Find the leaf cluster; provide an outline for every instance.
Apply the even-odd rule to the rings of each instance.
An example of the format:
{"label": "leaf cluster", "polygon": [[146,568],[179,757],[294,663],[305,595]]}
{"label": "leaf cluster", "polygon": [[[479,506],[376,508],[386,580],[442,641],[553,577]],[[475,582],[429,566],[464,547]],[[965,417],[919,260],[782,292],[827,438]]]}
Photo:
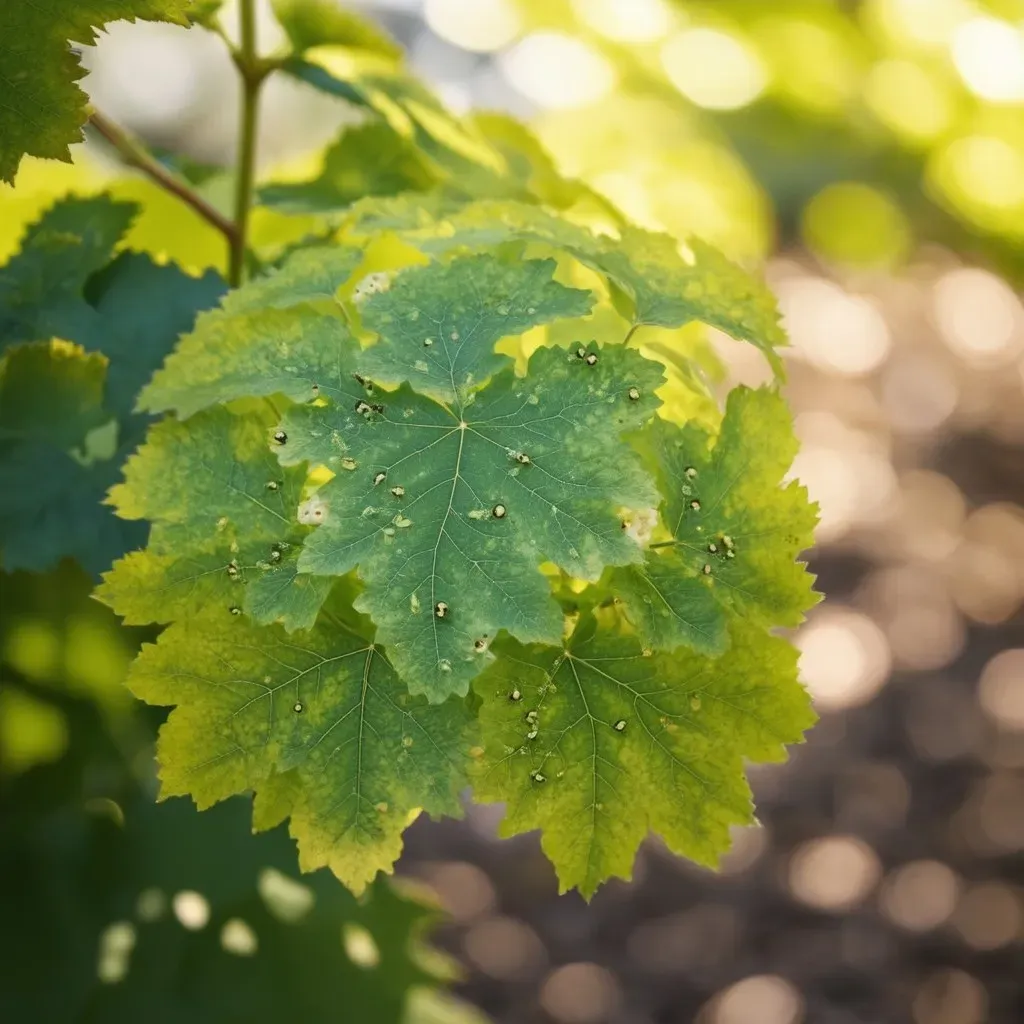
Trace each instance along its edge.
{"label": "leaf cluster", "polygon": [[[361,109],[366,121],[342,134],[314,180],[266,186],[262,203],[317,216],[321,239],[277,253],[272,269],[226,295],[213,275],[198,280],[134,254],[113,255],[132,211],[104,199],[65,202],[45,216],[0,277],[0,474],[8,474],[0,511],[7,564],[44,565],[65,554],[103,562],[125,550],[96,593],[128,623],[167,625],[132,665],[128,686],[145,702],[173,708],[158,743],[163,796],[190,794],[200,808],[251,791],[257,830],[289,820],[304,870],[326,865],[358,892],[399,857],[404,829],[421,813],[457,816],[467,784],[480,799],[506,803],[505,834],[538,829],[563,885],[590,894],[608,876],[628,876],[638,845],[650,830],[695,861],[712,865],[727,847],[729,827],[754,820],[745,762],[778,760],[814,721],[790,645],[771,631],[798,623],[817,597],[798,554],[810,544],[816,513],[800,484],[785,481],[796,446],[786,405],[775,386],[732,391],[723,414],[682,327],[702,322],[758,347],[778,380],[785,338],[768,289],[709,246],[638,229],[588,187],[564,177],[524,128],[501,116],[456,117],[406,71],[388,39],[322,0],[276,0],[289,47],[269,60],[275,69]],[[74,535],[86,523],[93,539],[115,521],[87,504],[117,478],[105,501],[134,533],[100,545]],[[29,473],[45,457],[69,468],[64,475]],[[192,10],[201,24],[215,26],[216,2]]]}

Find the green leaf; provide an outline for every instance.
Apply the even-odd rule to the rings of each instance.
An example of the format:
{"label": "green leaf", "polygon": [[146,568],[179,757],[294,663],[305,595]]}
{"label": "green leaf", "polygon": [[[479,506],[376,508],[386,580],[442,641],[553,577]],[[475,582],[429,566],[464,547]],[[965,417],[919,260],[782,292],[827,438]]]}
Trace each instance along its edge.
{"label": "green leaf", "polygon": [[98,348],[104,335],[94,309],[84,299],[83,290],[89,277],[106,265],[138,212],[136,204],[115,201],[105,195],[87,199],[69,198],[55,205],[27,230],[20,250],[0,271],[0,352],[8,344],[32,341],[48,341],[54,337],[77,342],[89,348]]}
{"label": "green leaf", "polygon": [[328,865],[348,887],[359,893],[381,871],[389,871],[402,850],[402,831],[421,809],[435,815],[460,815],[459,791],[464,785],[471,718],[464,702],[454,700],[438,706],[408,696],[384,654],[373,643],[363,624],[347,621],[343,604],[312,631],[291,639],[279,629],[251,626],[222,612],[168,628],[155,646],[146,647],[131,669],[128,686],[148,703],[177,705],[160,734],[162,796],[190,794],[201,809],[243,790],[260,789],[273,773],[289,773],[295,785],[269,784],[277,799],[277,812],[264,816],[264,825],[287,807],[304,871]]}
{"label": "green leaf", "polygon": [[102,406],[106,361],[99,355],[88,355],[79,347],[65,342],[55,341],[48,344],[20,345],[9,350],[0,365],[0,439],[33,440],[50,443],[61,448],[71,448],[82,444],[86,434],[110,418]]}
{"label": "green leaf", "polygon": [[645,326],[678,327],[692,321],[702,321],[756,346],[765,356],[778,377],[783,375],[783,366],[776,349],[786,343],[774,297],[764,284],[726,259],[712,247],[696,239],[688,242],[694,261],[683,259],[677,242],[669,236],[623,226],[618,237],[598,234],[535,206],[509,201],[484,201],[462,205],[448,203],[426,208],[416,197],[394,200],[371,199],[354,205],[349,222],[353,236],[363,231],[392,230],[427,254],[438,255],[461,249],[483,250],[514,239],[544,244],[569,254],[607,279],[613,294],[626,297],[626,313],[636,328]]}
{"label": "green leaf", "polygon": [[[204,614],[213,606],[240,611],[248,603],[248,584],[274,572],[308,531],[295,520],[306,472],[282,469],[267,446],[275,416],[270,409],[239,415],[218,407],[183,423],[169,418],[151,428],[146,442],[124,465],[124,482],[111,488],[109,499],[123,519],[145,519],[154,523],[149,547],[118,562],[95,594],[131,624],[187,619]],[[258,588],[252,601],[259,621],[283,620],[292,628],[311,625],[319,606],[312,603],[326,596],[326,588],[305,580],[292,583],[301,587],[304,595],[275,593],[269,583]]]}
{"label": "green leaf", "polygon": [[[102,198],[62,200],[27,231],[22,249],[0,272],[0,352],[7,345],[0,402],[0,437],[8,439],[0,451],[0,530],[6,567],[42,570],[72,556],[98,576],[117,557],[146,539],[145,525],[119,522],[100,502],[119,474],[121,462],[140,434],[146,421],[131,414],[137,390],[173,345],[179,333],[191,327],[197,309],[213,302],[224,288],[216,274],[193,280],[172,265],[158,266],[143,255],[125,253],[109,263],[111,254],[136,213],[136,206]],[[89,355],[69,340],[95,351]],[[54,334],[69,341],[49,341]]]}
{"label": "green leaf", "polygon": [[86,96],[75,83],[85,74],[68,42],[90,45],[96,41],[97,31],[108,22],[123,19],[161,20],[186,25],[190,0],[37,0],[4,4],[0,13],[0,63],[4,93],[0,109],[0,181],[12,182],[23,154],[70,161],[68,145],[81,140],[81,127],[86,119]]}
{"label": "green leaf", "polygon": [[66,557],[77,558],[90,572],[99,573],[113,558],[145,537],[133,524],[120,523],[100,503],[107,487],[114,481],[119,461],[98,459],[88,450],[91,433],[111,419],[101,405],[106,361],[64,341],[10,347],[0,364],[0,550],[5,570],[44,571]]}
{"label": "green leaf", "polygon": [[646,647],[661,650],[673,650],[684,645],[706,655],[721,654],[728,645],[727,617],[703,576],[675,552],[649,552],[643,564],[613,570],[609,585],[625,606],[628,617]]}
{"label": "green leaf", "polygon": [[335,0],[272,0],[273,10],[297,54],[321,45],[331,45],[372,52],[393,60],[399,59],[402,53],[401,48],[371,21],[342,8]]}
{"label": "green leaf", "polygon": [[[639,442],[659,480],[662,520],[676,542],[670,552],[651,551],[643,568],[621,570],[615,577],[629,616],[647,642],[662,647],[686,643],[706,650],[699,637],[685,637],[686,627],[700,621],[713,621],[709,604],[765,627],[800,625],[806,611],[821,599],[813,590],[814,578],[796,557],[812,545],[818,509],[798,482],[782,484],[798,448],[786,402],[777,392],[767,389],[753,390],[741,387],[732,391],[717,440],[693,424],[681,428],[658,418],[649,424]],[[659,610],[658,598],[664,597],[672,617]],[[668,593],[657,593],[664,583]]]}
{"label": "green leaf", "polygon": [[219,13],[224,4],[225,0],[193,0],[187,11],[187,16],[190,23],[213,29],[217,26]]}
{"label": "green leaf", "polygon": [[609,876],[630,877],[637,848],[651,830],[661,836],[673,852],[713,867],[729,846],[729,827],[753,822],[751,794],[744,775],[745,762],[783,761],[786,744],[797,743],[815,720],[808,695],[797,681],[797,653],[786,641],[736,623],[730,648],[720,659],[662,654],[645,657],[639,641],[585,616],[564,649],[501,642],[501,658],[474,686],[481,700],[480,723],[484,753],[473,770],[476,798],[505,803],[504,837],[541,828],[543,849],[556,866],[562,891],[575,886],[587,897]]}
{"label": "green leaf", "polygon": [[138,408],[151,412],[174,410],[184,418],[208,406],[240,397],[282,394],[297,400],[314,396],[314,385],[329,395],[333,389],[352,387],[351,369],[345,370],[339,357],[353,342],[336,298],[337,290],[349,279],[363,256],[359,249],[315,247],[296,253],[279,271],[228,294],[221,308],[200,315],[193,332],[185,336],[139,397]]}
{"label": "green leaf", "polygon": [[518,335],[533,327],[567,317],[582,316],[590,311],[594,300],[591,293],[567,288],[553,281],[555,261],[503,262],[493,256],[483,255],[407,270],[388,290],[367,300],[363,316],[364,325],[380,334],[379,342],[359,358],[360,370],[384,384],[410,383],[417,391],[444,401],[464,403],[469,392],[509,365],[512,359],[493,350],[500,338]]}
{"label": "green leaf", "polygon": [[259,198],[261,205],[279,208],[291,214],[320,213],[342,210],[364,196],[390,196],[408,192],[422,192],[438,186],[440,178],[427,164],[413,143],[395,132],[386,123],[371,123],[346,129],[325,154],[322,169],[316,178],[303,182],[269,184],[260,189]]}
{"label": "green leaf", "polygon": [[558,641],[563,617],[538,566],[548,560],[579,579],[597,580],[606,565],[639,561],[643,551],[621,528],[621,508],[650,506],[654,497],[647,475],[621,435],[648,419],[659,404],[654,392],[663,380],[660,367],[633,351],[619,348],[580,350],[594,359],[546,348],[533,355],[525,379],[506,369],[457,413],[407,389],[366,397],[356,405],[320,404],[293,408],[284,418],[279,456],[288,464],[308,462],[338,474],[316,493],[323,520],[304,544],[298,565],[303,571],[338,576],[357,567],[366,587],[356,606],[370,614],[396,668],[413,691],[435,700],[466,692],[470,681],[491,659],[488,646],[501,628],[524,640]]}
{"label": "green leaf", "polygon": [[190,330],[195,322],[197,311],[214,305],[225,291],[220,276],[211,271],[198,278],[191,277],[173,264],[157,265],[147,255],[125,252],[89,280],[84,293],[103,325],[96,347],[109,358],[105,397],[106,407],[121,418],[127,418],[133,410],[139,392],[163,361],[179,336]]}
{"label": "green leaf", "polygon": [[320,47],[306,59],[294,57],[284,62],[281,70],[318,90],[350,102],[375,114],[397,134],[408,140],[436,167],[437,173],[459,179],[466,173],[476,175],[479,184],[486,180],[502,190],[497,183],[509,173],[503,157],[470,121],[458,118],[447,110],[430,90],[399,66],[372,55],[364,56]]}

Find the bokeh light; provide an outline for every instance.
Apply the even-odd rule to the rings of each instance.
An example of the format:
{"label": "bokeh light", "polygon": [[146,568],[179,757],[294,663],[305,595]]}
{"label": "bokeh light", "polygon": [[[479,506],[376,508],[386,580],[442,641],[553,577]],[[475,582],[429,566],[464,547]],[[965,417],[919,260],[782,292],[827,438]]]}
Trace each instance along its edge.
{"label": "bokeh light", "polygon": [[866,899],[878,881],[881,873],[881,866],[874,850],[857,837],[835,835],[808,841],[797,848],[790,859],[788,877],[789,886],[797,900],[822,911],[843,912],[857,905]]}
{"label": "bokeh light", "polygon": [[505,76],[522,94],[542,108],[551,109],[571,109],[596,104],[612,90],[616,81],[616,73],[612,65],[596,50],[583,41],[561,33],[548,31],[530,34],[500,56],[500,65]]}
{"label": "bokeh light", "polygon": [[760,96],[768,83],[767,73],[757,53],[738,37],[715,27],[696,27],[683,30],[665,42],[661,52],[662,63],[669,79],[684,97],[701,107],[716,110],[734,110],[748,105]]}

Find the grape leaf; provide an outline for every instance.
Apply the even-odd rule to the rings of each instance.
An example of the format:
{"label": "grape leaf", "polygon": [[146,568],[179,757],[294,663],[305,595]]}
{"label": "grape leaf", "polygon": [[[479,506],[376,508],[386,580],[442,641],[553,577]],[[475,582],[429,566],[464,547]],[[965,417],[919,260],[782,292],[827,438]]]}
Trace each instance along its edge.
{"label": "grape leaf", "polygon": [[83,297],[83,290],[89,277],[105,266],[138,212],[136,204],[115,201],[106,195],[86,199],[68,198],[52,207],[27,229],[20,251],[0,270],[0,350],[12,343],[49,340],[58,337],[95,349],[102,343],[103,333],[94,310]]}
{"label": "grape leaf", "polygon": [[532,357],[525,380],[506,368],[457,413],[405,387],[352,405],[320,404],[292,407],[281,424],[279,456],[287,465],[307,462],[338,474],[316,492],[323,520],[304,544],[298,567],[314,574],[341,575],[358,566],[366,588],[356,607],[370,614],[395,666],[414,693],[425,693],[432,701],[467,692],[469,681],[492,659],[487,647],[501,628],[525,640],[558,641],[563,617],[538,566],[550,560],[575,577],[596,581],[606,565],[639,561],[643,551],[621,528],[620,508],[651,505],[653,492],[639,461],[620,436],[649,418],[659,404],[654,392],[662,381],[661,367],[622,347],[581,350],[581,354],[543,348]]}
{"label": "grape leaf", "polygon": [[90,572],[97,573],[122,551],[145,538],[134,525],[120,522],[99,504],[106,489],[115,479],[120,461],[113,459],[93,459],[88,451],[89,434],[111,420],[101,403],[107,360],[63,341],[12,346],[0,362],[0,544],[5,570],[45,570],[66,557],[76,557]]}
{"label": "grape leaf", "polygon": [[[197,309],[213,302],[224,288],[216,274],[194,280],[172,265],[158,266],[143,255],[125,253],[108,263],[137,207],[99,197],[59,202],[26,232],[22,250],[0,271],[0,350],[10,344],[3,364],[2,431],[9,439],[0,452],[1,513],[5,565],[42,571],[68,555],[98,575],[121,553],[145,540],[145,526],[120,522],[100,502],[119,474],[121,463],[147,421],[131,414],[136,392],[173,344],[178,334],[191,326]],[[109,358],[61,341],[50,342],[51,335],[61,336]],[[40,338],[39,344],[16,344]],[[105,434],[92,436],[102,425]]]}
{"label": "grape leaf", "polygon": [[713,867],[729,845],[729,827],[753,822],[751,794],[744,776],[744,761],[783,761],[786,744],[797,743],[815,720],[808,695],[797,681],[797,653],[788,642],[736,622],[729,651],[718,659],[657,653],[645,658],[640,642],[584,615],[564,649],[500,642],[501,657],[474,685],[481,700],[480,723],[484,752],[472,771],[476,799],[505,802],[507,809],[501,832],[504,837],[541,828],[543,848],[556,867],[562,892],[576,886],[587,897],[609,876],[630,877],[637,848],[651,830],[660,835],[674,852]]}
{"label": "grape leaf", "polygon": [[189,623],[169,626],[156,645],[145,647],[131,669],[128,684],[136,694],[150,703],[176,705],[161,733],[158,750],[163,796],[190,794],[201,809],[238,792],[261,787],[273,773],[287,773],[294,785],[269,784],[276,797],[277,812],[263,815],[264,826],[287,807],[304,871],[328,865],[348,887],[359,893],[381,870],[388,871],[402,850],[402,833],[416,813],[460,815],[459,790],[464,786],[471,717],[463,700],[434,705],[408,696],[388,660],[341,600],[334,603],[314,630],[291,638],[275,627],[253,627],[219,609]]}
{"label": "grape leaf", "polygon": [[96,349],[106,355],[109,361],[105,393],[105,406],[124,421],[131,415],[140,391],[163,361],[177,338],[192,328],[198,311],[214,305],[225,291],[220,276],[211,271],[198,278],[192,277],[173,264],[158,265],[144,254],[125,252],[87,281],[84,294],[101,323]]}
{"label": "grape leaf", "polygon": [[275,586],[281,566],[294,560],[294,550],[308,531],[295,520],[306,472],[300,469],[282,469],[267,446],[275,415],[270,409],[237,415],[220,406],[196,416],[186,424],[169,418],[151,428],[146,442],[124,465],[124,481],[111,488],[109,500],[122,518],[152,521],[150,546],[117,562],[95,594],[131,624],[189,619],[205,614],[213,607],[248,611],[259,622],[283,621],[292,629],[312,626],[330,583],[295,578],[285,592]]}
{"label": "grape leaf", "polygon": [[500,194],[505,194],[508,169],[502,156],[470,121],[453,116],[438,100],[432,92],[401,67],[374,55],[362,55],[322,46],[302,57],[293,57],[283,62],[282,71],[321,91],[345,100],[375,114],[397,134],[411,141],[440,174],[458,180],[467,174],[474,175],[479,185],[485,181]]}
{"label": "grape leaf", "polygon": [[682,428],[660,419],[650,422],[638,442],[659,482],[662,520],[676,543],[669,549],[650,550],[644,565],[617,570],[612,577],[631,620],[646,643],[664,649],[684,644],[712,653],[722,647],[705,639],[720,636],[728,613],[765,627],[798,625],[820,596],[813,591],[814,578],[796,557],[812,544],[818,509],[798,482],[781,485],[798,448],[786,402],[775,390],[739,388],[732,391],[717,440],[692,423]]}
{"label": "grape leaf", "polygon": [[268,184],[260,189],[259,198],[261,205],[279,208],[289,213],[320,213],[341,210],[364,196],[389,196],[407,192],[422,192],[438,186],[441,179],[426,163],[413,143],[383,123],[371,122],[344,130],[336,142],[325,152],[321,171],[316,178],[306,181]]}
{"label": "grape leaf", "polygon": [[624,313],[635,327],[652,326],[675,328],[695,320],[714,326],[739,339],[753,343],[764,355],[778,377],[783,376],[783,365],[776,349],[787,344],[774,297],[763,284],[697,238],[688,243],[694,260],[685,260],[675,239],[629,226],[621,227],[619,237],[600,235],[537,207],[511,201],[482,201],[459,206],[450,202],[436,205],[433,212],[414,197],[394,200],[368,199],[353,205],[348,224],[354,238],[364,231],[392,230],[427,254],[438,255],[459,249],[484,250],[516,238],[548,245],[569,254],[607,278],[614,297],[625,298]]}
{"label": "grape leaf", "polygon": [[315,247],[295,253],[280,270],[227,295],[221,308],[201,314],[192,333],[184,337],[139,397],[139,408],[153,413],[174,409],[183,419],[212,404],[248,396],[269,396],[280,392],[293,399],[307,399],[323,388],[325,394],[351,384],[351,370],[343,369],[339,356],[351,339],[335,294],[351,276],[363,255],[358,249],[343,247]]}
{"label": "grape leaf", "polygon": [[518,335],[535,326],[588,313],[594,301],[590,292],[569,289],[551,280],[557,265],[552,261],[527,261],[509,264],[487,254],[409,270],[401,274],[390,289],[367,300],[363,316],[364,325],[380,334],[380,341],[358,359],[361,371],[385,384],[411,383],[418,392],[446,401],[465,403],[468,393],[511,363],[510,357],[494,352],[494,345],[503,337]]}
{"label": "grape leaf", "polygon": [[85,74],[68,41],[89,45],[96,40],[97,30],[110,21],[124,19],[162,20],[187,26],[186,12],[191,0],[34,0],[30,3],[5,3],[0,11],[0,84],[5,92],[0,107],[0,181],[12,182],[23,154],[70,161],[68,145],[81,140],[81,126],[86,119],[86,96],[75,83]]}
{"label": "grape leaf", "polygon": [[82,443],[86,434],[110,418],[102,406],[106,361],[100,356],[86,354],[80,347],[65,342],[55,341],[48,344],[19,345],[9,350],[0,365],[0,439],[35,440],[64,448],[74,447]]}
{"label": "grape leaf", "polygon": [[401,58],[402,49],[378,27],[368,20],[340,7],[335,0],[272,0],[272,8],[296,52],[301,53],[318,46],[329,45],[369,51],[394,60]]}

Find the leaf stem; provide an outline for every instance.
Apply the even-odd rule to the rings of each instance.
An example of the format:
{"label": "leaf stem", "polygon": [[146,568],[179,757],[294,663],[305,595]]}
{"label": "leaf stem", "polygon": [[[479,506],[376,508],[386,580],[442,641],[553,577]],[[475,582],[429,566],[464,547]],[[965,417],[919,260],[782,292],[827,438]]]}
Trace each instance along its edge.
{"label": "leaf stem", "polygon": [[254,190],[256,161],[259,99],[262,84],[269,70],[258,60],[256,40],[256,17],[254,0],[239,0],[240,45],[232,54],[242,82],[242,102],[236,176],[234,230],[230,245],[229,282],[232,287],[237,287],[243,282],[250,215]]}
{"label": "leaf stem", "polygon": [[142,143],[98,111],[92,110],[88,122],[119,154],[127,166],[140,170],[168,192],[178,198],[224,235],[232,246],[237,234],[235,223],[223,215],[191,188],[189,184],[167,169],[146,149]]}
{"label": "leaf stem", "polygon": [[628,345],[633,336],[641,327],[646,326],[643,322],[637,322],[632,325],[624,339],[623,345]]}

